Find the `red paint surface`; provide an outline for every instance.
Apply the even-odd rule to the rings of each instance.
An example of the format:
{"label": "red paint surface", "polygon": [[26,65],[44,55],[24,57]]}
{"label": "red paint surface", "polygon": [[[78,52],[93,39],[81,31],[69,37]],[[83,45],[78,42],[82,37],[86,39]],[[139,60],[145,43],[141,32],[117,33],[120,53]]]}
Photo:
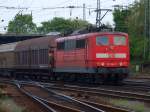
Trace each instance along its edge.
{"label": "red paint surface", "polygon": [[[88,68],[95,67],[112,67],[110,68],[117,67],[128,67],[129,65],[130,58],[129,53],[128,35],[124,33],[109,33],[105,32],[107,33],[91,33],[82,35],[66,37],[61,38],[57,39],[56,38],[56,42],[60,42],[73,39],[77,39],[75,40],[86,38],[86,42],[87,42],[86,48],[82,49],[76,49],[69,51],[63,51],[65,50],[59,51],[55,51],[55,62],[56,68],[76,67],[90,67]],[[101,36],[103,35],[107,35],[110,39],[110,45],[106,46],[97,46],[96,43],[96,38],[97,36]],[[126,37],[126,41],[127,45],[125,46],[117,46],[113,45],[113,39],[115,35],[124,36]],[[106,53],[110,55],[110,58],[96,58],[96,53]],[[114,54],[116,53],[122,53],[127,55],[127,57],[122,59],[123,58],[114,58]],[[104,64],[103,66],[101,65]],[[120,64],[121,62],[121,66]]]}

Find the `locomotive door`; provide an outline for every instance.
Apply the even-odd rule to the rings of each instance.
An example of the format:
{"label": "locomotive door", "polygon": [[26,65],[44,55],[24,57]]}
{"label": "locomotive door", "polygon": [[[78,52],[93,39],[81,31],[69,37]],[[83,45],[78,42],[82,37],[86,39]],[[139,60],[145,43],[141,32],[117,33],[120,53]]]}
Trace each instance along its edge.
{"label": "locomotive door", "polygon": [[85,66],[87,70],[88,68],[88,39],[85,39]]}
{"label": "locomotive door", "polygon": [[50,47],[49,50],[49,68],[52,69],[55,67],[54,62],[54,47]]}

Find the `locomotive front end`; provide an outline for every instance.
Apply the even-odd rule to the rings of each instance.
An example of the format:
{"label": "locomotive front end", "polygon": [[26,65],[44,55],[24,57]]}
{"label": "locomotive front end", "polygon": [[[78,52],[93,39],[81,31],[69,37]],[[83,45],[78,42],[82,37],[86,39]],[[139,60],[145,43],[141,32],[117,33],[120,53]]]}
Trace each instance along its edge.
{"label": "locomotive front end", "polygon": [[95,52],[95,56],[96,62],[95,64],[97,68],[97,72],[100,74],[105,74],[105,77],[110,78],[110,77],[113,78],[115,77],[115,79],[123,79],[127,77],[129,72],[129,68],[128,70],[129,64],[129,48],[128,35],[124,33],[113,33],[109,34],[104,34],[96,36],[95,41],[96,45]]}

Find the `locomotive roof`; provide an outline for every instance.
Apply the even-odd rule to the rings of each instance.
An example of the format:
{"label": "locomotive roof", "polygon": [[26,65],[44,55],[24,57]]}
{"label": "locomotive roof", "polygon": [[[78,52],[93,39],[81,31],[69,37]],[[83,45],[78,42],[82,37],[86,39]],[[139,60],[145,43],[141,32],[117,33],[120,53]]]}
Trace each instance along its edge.
{"label": "locomotive roof", "polygon": [[16,47],[19,42],[16,42],[12,43],[4,44],[0,45],[0,52],[9,52],[14,51]]}
{"label": "locomotive roof", "polygon": [[59,42],[66,40],[78,39],[82,39],[87,38],[90,36],[103,35],[114,35],[112,34],[119,35],[127,35],[127,33],[119,32],[97,32],[93,33],[90,33],[79,35],[70,36],[58,38],[57,37],[56,41]]}

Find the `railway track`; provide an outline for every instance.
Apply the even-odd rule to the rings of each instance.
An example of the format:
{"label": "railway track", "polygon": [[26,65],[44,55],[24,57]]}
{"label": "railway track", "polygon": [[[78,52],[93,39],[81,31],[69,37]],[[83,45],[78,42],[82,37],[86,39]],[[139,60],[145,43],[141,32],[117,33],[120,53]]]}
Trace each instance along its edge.
{"label": "railway track", "polygon": [[52,85],[54,86],[49,86],[46,88],[52,89],[64,91],[70,91],[75,92],[86,93],[92,96],[92,95],[103,96],[116,98],[120,98],[132,100],[135,100],[149,103],[150,101],[150,95],[149,95],[138,93],[123,91],[119,91],[101,88],[96,88],[82,87],[76,86],[64,85],[63,88],[56,85]]}
{"label": "railway track", "polygon": [[[108,105],[101,104],[85,100],[77,99],[75,99],[71,97],[67,96],[63,94],[58,93],[53,90],[54,91],[47,89],[49,88],[45,88],[44,85],[42,85],[37,82],[29,82],[23,81],[18,83],[18,81],[15,81],[15,85],[17,85],[18,89],[31,98],[37,102],[44,106],[45,110],[46,108],[48,112],[58,112],[56,111],[65,112],[80,112],[82,111],[89,112],[87,111],[92,112],[131,112],[128,110],[119,108]],[[63,99],[67,99],[67,101],[69,101],[74,104],[75,104],[79,107],[80,106],[82,107],[83,105],[83,110],[81,107],[80,109],[66,106],[62,105],[63,103],[64,105],[64,102],[60,104],[56,102],[52,101],[51,102],[49,98],[47,98],[41,97],[41,96],[37,94],[33,94],[33,91],[32,93],[30,88],[29,90],[25,87],[26,85],[31,86],[36,86],[38,89],[40,86],[40,90],[41,88],[43,89],[51,95],[56,96],[62,100]],[[8,83],[10,82],[8,81],[7,81]],[[38,93],[37,90],[36,92]],[[76,104],[78,103],[79,105]]]}
{"label": "railway track", "polygon": [[150,92],[150,81],[148,82],[142,82],[132,81],[126,80],[128,81],[125,81],[123,86],[122,87],[128,90],[142,91],[141,92],[143,91],[144,92]]}
{"label": "railway track", "polygon": [[136,92],[142,94],[149,95],[150,91],[150,87],[140,86],[129,86],[125,85],[127,86],[116,86],[118,87],[114,86],[101,86],[96,88],[98,89],[99,88],[111,90],[118,91],[131,92]]}
{"label": "railway track", "polygon": [[[26,84],[39,86],[39,87],[43,89],[49,93],[57,94],[56,96],[63,98],[61,99],[65,99],[72,98],[64,95],[65,94],[55,93],[59,90],[64,91],[70,91],[75,93],[76,92],[83,94],[85,93],[89,95],[90,96],[94,95],[97,96],[103,96],[117,98],[122,98],[127,99],[140,101],[148,103],[150,102],[150,95],[135,93],[126,91],[118,90],[110,90],[110,87],[109,89],[97,87],[98,88],[90,87],[81,87],[73,85],[72,86],[68,85],[64,85],[64,86],[57,85],[53,83],[49,83],[45,84],[45,83],[34,82],[30,81],[30,82],[23,81],[19,83],[22,85],[26,85]],[[108,110],[112,110],[110,112],[116,112],[116,109],[117,111],[118,112],[128,112],[128,110],[121,110],[119,107],[118,109],[114,107],[106,105],[98,104],[94,102],[90,102],[83,100],[78,99],[78,101],[80,101],[81,102],[97,108],[98,109],[103,109],[100,111],[105,111],[109,112]],[[62,110],[66,110],[62,108],[66,107],[65,108],[69,106],[59,104],[56,102],[51,102],[51,106],[50,104],[48,105],[48,102],[50,102],[50,100],[47,100],[47,99],[40,96],[33,94],[33,93],[31,94],[35,96],[33,97],[36,98],[42,102],[44,104],[45,104],[51,107],[55,107],[55,109],[51,108],[56,111],[56,110],[61,109],[58,111]],[[68,109],[72,109],[72,110],[73,111],[69,110],[71,112],[76,112],[80,111],[80,109],[74,108],[73,109],[71,108],[70,107],[65,111],[69,111],[68,110]],[[142,86],[138,85],[134,86],[132,86],[131,88],[138,87],[142,89]],[[123,85],[123,88],[130,88],[130,87],[126,86],[124,87]],[[149,90],[149,86],[147,86],[148,91]],[[25,91],[28,92],[30,91]],[[25,89],[24,87],[23,89]],[[77,100],[76,98],[75,100]]]}
{"label": "railway track", "polygon": [[[102,104],[89,101],[85,100],[81,99],[83,100],[79,99],[77,100],[79,101],[87,104],[101,109],[105,111],[106,112],[130,112],[130,110],[126,109],[124,109],[112,106],[106,104]],[[44,86],[45,83],[41,85],[38,85],[47,91],[51,92],[52,91]],[[68,96],[67,96],[63,94],[58,93],[60,94],[59,95],[63,96],[68,98]],[[38,82],[27,82],[31,84],[33,84]],[[25,82],[21,82],[24,84],[26,84],[26,80]],[[49,86],[50,83],[45,84],[47,85],[48,84]],[[50,84],[53,85],[54,87],[54,84]],[[72,99],[73,98],[69,97],[70,98]],[[76,100],[75,98],[74,100]]]}
{"label": "railway track", "polygon": [[[47,91],[47,94],[54,96],[53,97],[55,96],[55,98],[54,97],[52,102],[51,99],[52,97],[48,99],[48,98],[41,97],[41,95],[35,94],[33,94],[34,89],[33,91],[32,89],[28,89],[24,86],[29,86],[29,87],[31,86],[39,89],[45,92],[47,90],[42,87],[42,86],[37,83],[31,82],[20,82],[15,80],[15,81],[6,80],[0,81],[0,82],[5,83],[13,84],[13,85],[17,86],[18,90],[23,94],[29,97],[34,101],[41,105],[44,109],[44,112],[83,112],[81,111],[88,112],[106,112],[102,110],[90,105],[83,102],[77,100],[73,100],[73,99],[66,96],[62,96],[53,91]],[[75,105],[79,107],[79,109],[73,107],[73,106],[71,107],[64,105],[67,101],[71,104]],[[66,102],[60,103],[58,101],[54,102],[54,99],[56,98],[56,100],[64,100],[65,98]]]}
{"label": "railway track", "polygon": [[[20,89],[20,85],[17,83],[13,81],[5,80],[0,80],[0,83],[4,85],[6,85],[6,87],[4,88],[7,94],[6,95],[12,99],[18,104],[22,106],[20,107],[22,107],[28,110],[29,111],[45,112],[56,112],[51,108],[50,108],[43,103],[38,99],[31,95]],[[22,103],[23,102],[25,103]]]}
{"label": "railway track", "polygon": [[[79,101],[81,101],[87,104],[101,109],[105,111],[106,112],[129,112],[129,110],[119,108],[107,105],[97,103],[89,101],[81,100],[79,98]],[[47,88],[43,88],[46,89],[48,91],[49,91],[51,90]],[[62,96],[66,96],[67,95],[61,94]],[[59,94],[60,94],[60,93],[59,92]]]}
{"label": "railway track", "polygon": [[21,92],[27,96],[31,98],[35,101],[39,103],[45,108],[47,112],[57,112],[55,110],[41,100],[35,96],[23,90],[22,90],[20,85],[16,83],[16,85]]}
{"label": "railway track", "polygon": [[106,112],[100,109],[90,105],[84,102],[79,101],[64,95],[60,94],[57,93],[53,91],[47,90],[43,87],[39,85],[37,86],[36,84],[36,89],[38,88],[39,90],[39,87],[48,92],[49,96],[52,96],[49,98],[47,98],[40,93],[40,96],[39,94],[35,94],[35,87],[33,90],[33,84],[32,86],[32,90],[29,86],[29,89],[28,87],[24,87],[26,85],[22,85],[23,87],[19,86],[17,87],[27,95],[31,97],[35,100],[39,102],[47,108],[51,112],[50,110],[52,110],[52,112],[58,112],[56,111],[65,112],[79,112],[83,111],[88,112]]}
{"label": "railway track", "polygon": [[100,88],[112,90],[124,91],[129,92],[136,92],[134,91],[145,94],[146,93],[148,93],[149,95],[150,89],[150,82],[142,82],[128,81],[124,81],[123,84],[119,85],[104,85],[94,84],[90,84],[74,83],[72,84],[71,82],[71,84],[67,82],[64,83],[60,82],[56,82],[46,83],[48,84],[44,83],[40,83],[46,85],[53,85],[61,83],[59,84],[61,85],[65,84],[68,85],[78,86],[85,87],[96,88]]}
{"label": "railway track", "polygon": [[94,87],[98,88],[109,89],[116,90],[120,91],[119,90],[123,91],[127,91],[128,93],[128,91],[132,92],[137,91],[135,92],[148,93],[150,92],[150,82],[142,82],[130,81],[126,80],[128,81],[124,81],[123,84],[119,85],[108,85],[94,84],[90,84],[76,83],[71,83],[71,84],[68,82],[63,83],[58,81],[57,82],[55,81],[50,83],[44,84],[46,83],[42,83],[40,84],[49,85],[53,85],[58,84],[62,85],[65,84],[78,86],[85,87],[96,88]]}
{"label": "railway track", "polygon": [[139,86],[145,86],[150,88],[150,80],[148,81],[139,81],[131,80],[128,80],[124,81],[125,86],[126,85],[138,87]]}

